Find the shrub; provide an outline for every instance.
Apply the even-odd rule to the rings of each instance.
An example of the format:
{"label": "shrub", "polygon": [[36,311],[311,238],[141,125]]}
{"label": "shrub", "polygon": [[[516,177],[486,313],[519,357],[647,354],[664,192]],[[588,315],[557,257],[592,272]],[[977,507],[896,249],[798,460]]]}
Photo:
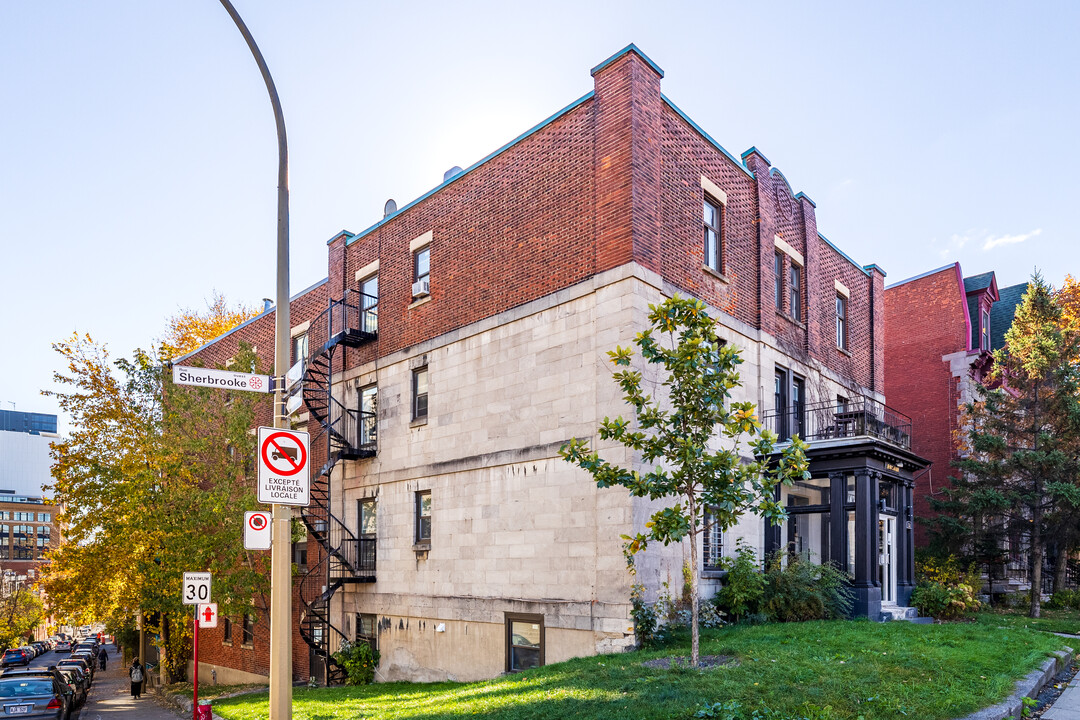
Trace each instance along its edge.
{"label": "shrub", "polygon": [[853,605],[853,593],[849,586],[848,576],[829,563],[817,564],[802,556],[779,551],[768,558],[761,608],[771,621],[789,622],[847,617],[850,613]]}
{"label": "shrub", "polygon": [[1080,590],[1062,590],[1053,593],[1050,599],[1045,606],[1049,609],[1080,609]]}
{"label": "shrub", "polygon": [[654,643],[658,622],[655,608],[644,600],[644,587],[640,584],[634,584],[631,589],[631,613],[634,623],[634,629],[638,647],[643,648],[649,647]]}
{"label": "shrub", "polygon": [[976,565],[972,564],[967,571],[962,571],[955,557],[950,555],[947,559],[928,558],[916,564],[916,575],[918,582],[909,602],[922,614],[945,620],[957,619],[971,614],[981,606],[977,593],[982,586],[982,580]]}
{"label": "shrub", "polygon": [[749,614],[757,611],[765,586],[765,578],[759,570],[754,550],[743,544],[740,539],[737,543],[735,556],[722,559],[722,566],[728,573],[725,583],[717,595],[715,601],[716,606],[738,620]]}
{"label": "shrub", "polygon": [[380,653],[365,642],[359,642],[354,644],[344,641],[338,651],[333,654],[333,658],[344,668],[347,674],[347,685],[359,685],[370,684],[374,679],[375,669],[380,659]]}

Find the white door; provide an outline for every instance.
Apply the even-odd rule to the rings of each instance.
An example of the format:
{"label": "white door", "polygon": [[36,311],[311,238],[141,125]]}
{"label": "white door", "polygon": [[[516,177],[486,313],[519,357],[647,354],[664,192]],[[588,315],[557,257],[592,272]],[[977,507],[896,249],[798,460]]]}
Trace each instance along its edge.
{"label": "white door", "polygon": [[896,604],[896,569],[895,554],[896,532],[896,517],[888,515],[879,515],[879,582],[881,590],[883,604]]}

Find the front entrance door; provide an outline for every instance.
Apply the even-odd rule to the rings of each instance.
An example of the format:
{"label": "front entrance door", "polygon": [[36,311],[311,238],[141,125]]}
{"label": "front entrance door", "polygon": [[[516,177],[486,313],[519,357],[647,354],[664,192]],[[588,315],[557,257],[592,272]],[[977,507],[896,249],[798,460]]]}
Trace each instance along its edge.
{"label": "front entrance door", "polygon": [[879,552],[878,565],[882,604],[895,605],[897,601],[896,586],[896,564],[897,520],[895,516],[880,514],[879,519],[879,529],[878,546]]}

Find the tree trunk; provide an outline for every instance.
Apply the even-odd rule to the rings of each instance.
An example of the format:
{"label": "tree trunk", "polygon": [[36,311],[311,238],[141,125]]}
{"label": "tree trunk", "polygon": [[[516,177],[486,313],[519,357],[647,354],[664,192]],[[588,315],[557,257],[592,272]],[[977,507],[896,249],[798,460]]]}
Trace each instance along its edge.
{"label": "tree trunk", "polygon": [[169,684],[170,678],[167,668],[170,649],[169,641],[170,637],[169,616],[162,614],[161,619],[161,641],[162,653],[159,659],[159,667],[160,681],[163,686]]}
{"label": "tree trunk", "polygon": [[1056,593],[1065,590],[1068,553],[1063,543],[1058,543],[1058,552],[1055,561],[1055,566],[1053,584],[1053,591]]}
{"label": "tree trunk", "polygon": [[691,657],[691,668],[699,668],[699,579],[697,541],[697,529],[696,525],[697,511],[693,498],[690,498],[689,508],[692,520],[690,537],[691,553],[690,565],[691,569]]}
{"label": "tree trunk", "polygon": [[[1033,526],[1031,534],[1031,557],[1032,561],[1031,588],[1030,594],[1031,598],[1029,614],[1030,618],[1039,618],[1041,609],[1042,568],[1044,555],[1044,545],[1041,531],[1042,513],[1041,508],[1037,501],[1033,511]],[[1037,487],[1041,490],[1041,483],[1037,483]],[[1041,493],[1037,492],[1037,496],[1041,498]]]}

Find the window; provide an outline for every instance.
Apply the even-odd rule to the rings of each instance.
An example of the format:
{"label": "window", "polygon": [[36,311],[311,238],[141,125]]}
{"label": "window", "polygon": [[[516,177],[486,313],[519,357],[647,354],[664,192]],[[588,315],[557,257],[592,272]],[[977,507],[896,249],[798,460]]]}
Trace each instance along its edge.
{"label": "window", "polygon": [[782,441],[789,438],[787,416],[787,373],[785,370],[777,369],[774,376],[774,408],[776,420],[776,426],[774,429]]}
{"label": "window", "polygon": [[11,556],[11,548],[10,543],[11,533],[11,529],[10,525],[4,524],[0,526],[0,559],[9,560]]}
{"label": "window", "polygon": [[360,432],[359,443],[361,448],[375,446],[377,439],[377,385],[372,385],[361,389],[359,394],[360,404]]}
{"label": "window", "polygon": [[720,526],[711,509],[707,507],[705,511],[705,528],[703,536],[703,569],[707,571],[721,570],[722,550],[722,534]]}
{"label": "window", "polygon": [[36,558],[41,559],[45,557],[45,554],[49,548],[51,537],[51,528],[48,526],[37,526],[36,551]]}
{"label": "window", "polygon": [[981,336],[981,349],[984,351],[990,351],[990,312],[984,309],[981,314],[982,319]]}
{"label": "window", "polygon": [[296,564],[299,570],[303,571],[307,569],[307,541],[305,540],[299,542],[293,543],[293,555],[292,562]]}
{"label": "window", "polygon": [[376,538],[377,526],[376,502],[375,498],[366,498],[358,501],[358,515],[359,533],[361,537],[366,538]]}
{"label": "window", "polygon": [[225,644],[232,644],[232,625],[229,618],[222,618],[222,642]]}
{"label": "window", "polygon": [[242,627],[242,645],[249,646],[253,646],[254,626],[254,617],[248,613],[243,616]]}
{"label": "window", "polygon": [[374,650],[378,650],[377,620],[375,615],[371,614],[357,614],[355,618],[355,632],[354,639],[356,643],[367,643]]}
{"label": "window", "polygon": [[414,263],[414,282],[419,282],[425,280],[429,280],[430,270],[430,246],[426,246],[419,249],[415,252],[413,257]]}
{"label": "window", "polygon": [[542,615],[520,614],[506,613],[506,671],[514,672],[537,667],[544,665],[544,624]]}
{"label": "window", "polygon": [[418,491],[415,496],[415,539],[417,543],[430,543],[431,537],[431,493],[429,489],[426,491]]}
{"label": "window", "polygon": [[842,294],[836,294],[836,342],[839,349],[847,350],[847,333],[846,316],[847,300]]}
{"label": "window", "polygon": [[794,377],[792,381],[791,394],[792,405],[791,406],[792,424],[791,428],[792,434],[798,434],[801,438],[805,439],[805,382],[802,378]]}
{"label": "window", "polygon": [[308,337],[306,332],[292,337],[291,363],[290,367],[302,359],[306,359],[308,355]]}
{"label": "window", "polygon": [[796,264],[792,262],[789,273],[790,309],[790,316],[797,321],[801,321],[801,304],[800,281],[801,268]]}
{"label": "window", "polygon": [[721,272],[722,252],[721,246],[722,240],[722,206],[706,196],[703,205],[704,259],[704,265],[718,272]]}
{"label": "window", "polygon": [[14,560],[29,560],[33,559],[34,530],[33,526],[25,525],[13,525],[14,537]]}
{"label": "window", "polygon": [[360,281],[361,331],[372,333],[377,333],[378,307],[378,275],[373,275]]}
{"label": "window", "polygon": [[843,413],[848,412],[849,408],[849,399],[840,395],[836,395],[836,413]]}
{"label": "window", "polygon": [[51,513],[38,513],[37,518],[39,522],[51,522]]}
{"label": "window", "polygon": [[11,520],[11,513],[8,511],[0,511],[0,520]]}
{"label": "window", "polygon": [[426,420],[428,415],[428,367],[424,366],[413,371],[412,380],[412,418],[414,421],[421,420]]}
{"label": "window", "polygon": [[777,311],[783,312],[783,255],[779,252],[774,253],[774,295],[775,307]]}

